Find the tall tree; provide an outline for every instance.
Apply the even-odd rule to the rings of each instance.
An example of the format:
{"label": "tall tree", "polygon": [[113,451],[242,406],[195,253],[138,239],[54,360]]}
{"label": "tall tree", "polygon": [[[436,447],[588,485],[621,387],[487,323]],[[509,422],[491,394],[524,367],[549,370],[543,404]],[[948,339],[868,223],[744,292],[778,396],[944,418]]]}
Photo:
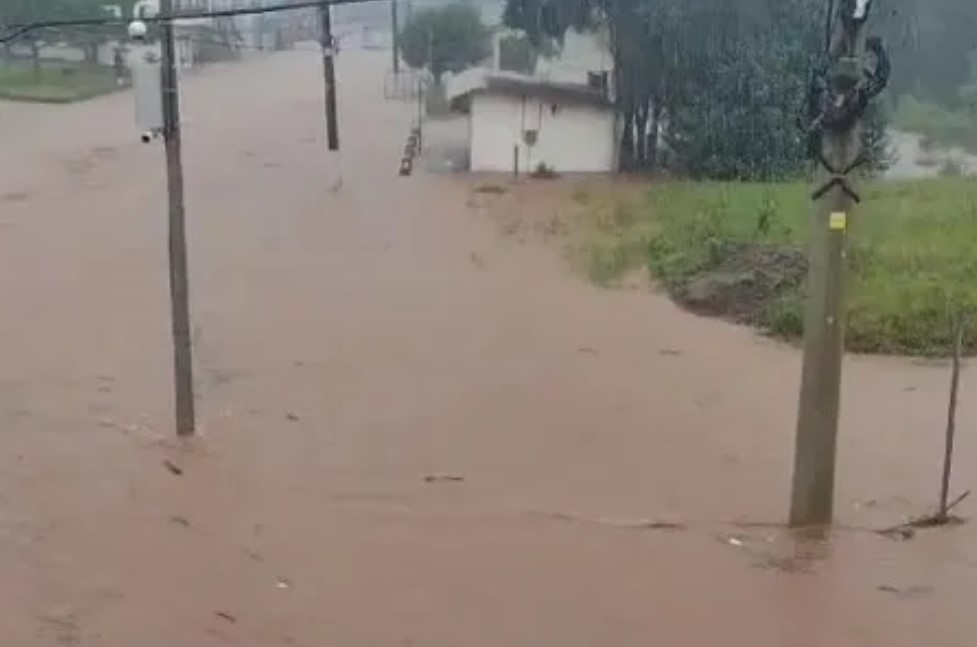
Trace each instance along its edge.
{"label": "tall tree", "polygon": [[476,8],[467,4],[457,3],[415,12],[405,26],[401,38],[402,54],[406,63],[413,68],[428,68],[436,82],[439,86],[444,72],[460,72],[483,60],[490,54],[489,33]]}

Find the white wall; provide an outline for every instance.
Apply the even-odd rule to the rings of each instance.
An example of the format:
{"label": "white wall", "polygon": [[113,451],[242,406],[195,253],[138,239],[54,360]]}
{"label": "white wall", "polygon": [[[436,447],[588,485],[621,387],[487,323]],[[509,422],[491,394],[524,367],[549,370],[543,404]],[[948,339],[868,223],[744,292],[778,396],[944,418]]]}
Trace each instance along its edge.
{"label": "white wall", "polygon": [[[540,163],[560,173],[610,172],[616,169],[615,123],[612,109],[573,103],[556,103],[556,111],[551,110],[554,104],[551,100],[484,93],[476,93],[473,97],[470,119],[470,169],[474,171],[513,172],[514,147],[518,148],[520,172],[525,173],[535,170]],[[538,132],[536,144],[529,147],[523,140],[523,130],[534,129]]]}

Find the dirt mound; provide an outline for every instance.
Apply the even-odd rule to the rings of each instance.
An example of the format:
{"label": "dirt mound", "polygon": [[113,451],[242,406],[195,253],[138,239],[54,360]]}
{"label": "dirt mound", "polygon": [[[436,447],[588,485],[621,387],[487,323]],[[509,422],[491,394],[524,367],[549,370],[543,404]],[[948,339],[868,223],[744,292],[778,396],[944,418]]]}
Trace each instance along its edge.
{"label": "dirt mound", "polygon": [[715,261],[708,268],[693,275],[672,288],[673,296],[678,303],[687,309],[698,314],[728,318],[737,322],[753,325],[761,324],[765,312],[784,295],[799,288],[805,279],[808,265],[806,256],[800,249],[747,243],[726,245],[715,252]]}

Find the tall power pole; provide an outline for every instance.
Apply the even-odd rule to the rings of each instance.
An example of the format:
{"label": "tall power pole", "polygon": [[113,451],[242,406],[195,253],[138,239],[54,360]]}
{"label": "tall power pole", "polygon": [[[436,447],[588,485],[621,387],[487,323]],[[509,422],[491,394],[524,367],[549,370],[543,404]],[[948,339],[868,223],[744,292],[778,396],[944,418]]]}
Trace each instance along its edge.
{"label": "tall power pole", "polygon": [[319,7],[320,17],[320,42],[323,60],[323,66],[325,93],[325,113],[327,128],[328,150],[333,151],[339,151],[339,145],[336,87],[334,58],[335,54],[335,45],[332,33],[331,18],[331,8],[328,0],[324,0]]}
{"label": "tall power pole", "polygon": [[395,75],[399,75],[399,62],[400,48],[399,44],[400,36],[399,31],[398,4],[398,0],[391,0],[391,18],[392,40],[392,68]]}
{"label": "tall power pole", "polygon": [[817,102],[819,113],[811,127],[823,135],[816,154],[826,170],[814,195],[817,203],[813,213],[802,378],[798,414],[791,505],[789,522],[794,527],[826,525],[832,522],[844,333],[846,318],[845,291],[847,241],[853,207],[859,198],[847,176],[863,161],[860,136],[861,119],[870,99],[880,92],[888,78],[888,62],[877,39],[873,39],[877,62],[875,73],[866,73],[866,26],[873,0],[830,0],[826,34],[828,58],[821,72],[821,90]]}
{"label": "tall power pole", "polygon": [[160,0],[161,66],[163,126],[167,172],[169,243],[169,261],[172,331],[174,348],[175,414],[177,435],[190,436],[196,432],[194,399],[192,343],[190,323],[189,287],[186,238],[184,191],[178,82],[172,15],[173,0]]}

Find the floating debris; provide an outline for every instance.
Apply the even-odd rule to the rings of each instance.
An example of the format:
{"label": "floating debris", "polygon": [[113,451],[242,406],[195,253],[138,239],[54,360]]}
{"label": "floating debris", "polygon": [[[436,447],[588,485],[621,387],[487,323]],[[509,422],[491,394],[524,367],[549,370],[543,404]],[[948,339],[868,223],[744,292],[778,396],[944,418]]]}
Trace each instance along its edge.
{"label": "floating debris", "polygon": [[184,474],[184,470],[180,467],[171,461],[167,459],[163,460],[163,465],[173,474],[179,476]]}
{"label": "floating debris", "polygon": [[424,476],[424,483],[452,483],[464,482],[464,477],[459,475],[445,474],[432,474]]}

